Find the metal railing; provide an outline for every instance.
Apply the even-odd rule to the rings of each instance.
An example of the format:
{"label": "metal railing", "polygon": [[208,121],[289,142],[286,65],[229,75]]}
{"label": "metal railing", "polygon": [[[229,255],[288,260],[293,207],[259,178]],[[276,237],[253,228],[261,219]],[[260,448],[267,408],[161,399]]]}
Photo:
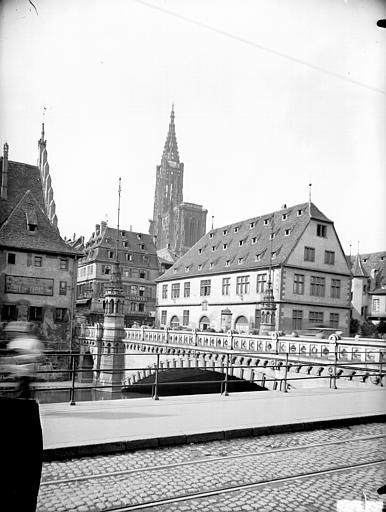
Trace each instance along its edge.
{"label": "metal railing", "polygon": [[[281,391],[286,393],[298,383],[321,380],[327,382],[330,388],[336,389],[339,379],[362,382],[370,381],[383,387],[385,375],[384,368],[385,352],[379,351],[379,361],[362,359],[362,352],[359,360],[343,360],[339,358],[339,344],[335,343],[333,357],[324,361],[306,358],[302,352],[296,354],[271,350],[257,353],[232,349],[203,352],[199,345],[183,354],[177,353],[174,345],[169,345],[166,352],[161,353],[161,346],[157,352],[148,352],[144,346],[141,351],[103,349],[100,353],[93,355],[87,352],[45,351],[43,357],[46,361],[50,359],[61,360],[61,364],[56,366],[36,365],[35,380],[41,380],[49,375],[51,382],[40,382],[38,391],[41,395],[46,392],[65,391],[69,393],[69,404],[75,405],[78,391],[122,392],[122,393],[148,390],[148,394],[155,400],[171,391],[172,386],[178,387],[180,391],[187,386],[217,386],[217,392],[224,396],[249,382],[252,389],[269,389]],[[177,371],[187,372],[194,369],[219,373],[219,379],[204,379],[162,381],[161,373]],[[12,376],[7,369],[6,353],[2,354],[0,368],[0,397],[12,389]],[[146,357],[145,363],[134,366],[128,362],[133,359],[138,361]],[[54,375],[66,375],[66,381],[53,379]],[[119,364],[113,365],[112,358],[120,359]],[[84,365],[87,356],[89,367]],[[54,380],[56,387],[51,387]]]}

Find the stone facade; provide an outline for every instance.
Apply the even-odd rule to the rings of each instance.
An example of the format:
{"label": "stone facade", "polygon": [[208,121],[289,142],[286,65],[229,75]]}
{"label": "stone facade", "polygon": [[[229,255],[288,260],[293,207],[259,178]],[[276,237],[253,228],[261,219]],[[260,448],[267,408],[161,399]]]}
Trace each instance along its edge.
{"label": "stone facade", "polygon": [[275,317],[275,329],[287,332],[297,331],[301,332],[314,327],[330,327],[347,334],[349,328],[351,275],[333,223],[310,202],[288,208],[284,205],[279,211],[212,230],[157,280],[157,324],[163,326],[223,330],[230,328],[244,332],[259,331],[270,267],[273,293],[276,306]]}
{"label": "stone facade", "polygon": [[149,233],[154,237],[157,250],[168,249],[175,259],[180,257],[202,237],[206,230],[206,220],[207,210],[203,209],[201,205],[183,202],[183,186],[184,164],[180,161],[176,137],[174,118],[174,109],[172,109],[169,127],[161,162],[157,167],[153,218],[150,222]]}

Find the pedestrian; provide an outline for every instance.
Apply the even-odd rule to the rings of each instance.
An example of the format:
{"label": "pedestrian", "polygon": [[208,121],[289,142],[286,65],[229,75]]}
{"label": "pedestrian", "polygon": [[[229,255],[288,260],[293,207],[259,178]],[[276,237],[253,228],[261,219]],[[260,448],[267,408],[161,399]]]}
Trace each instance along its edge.
{"label": "pedestrian", "polygon": [[37,364],[42,354],[42,344],[32,332],[32,325],[30,322],[16,321],[8,324],[4,330],[7,334],[10,340],[7,346],[9,364],[8,368],[11,374],[15,376],[17,380],[16,398],[31,399],[31,380],[35,377]]}

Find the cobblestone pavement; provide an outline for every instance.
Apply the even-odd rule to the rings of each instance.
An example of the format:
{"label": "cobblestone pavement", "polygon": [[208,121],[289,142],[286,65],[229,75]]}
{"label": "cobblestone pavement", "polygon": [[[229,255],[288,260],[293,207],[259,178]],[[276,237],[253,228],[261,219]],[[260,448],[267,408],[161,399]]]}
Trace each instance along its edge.
{"label": "cobblestone pavement", "polygon": [[[315,476],[300,480],[271,483],[272,479],[288,477],[300,474],[386,459],[385,438],[363,440],[359,437],[386,434],[386,425],[378,423],[350,427],[291,433],[197,444],[185,446],[58,462],[44,463],[38,506],[38,512],[63,512],[68,511],[91,512],[132,505],[196,493],[213,491],[222,487],[242,485],[259,482],[269,482],[257,488],[239,490],[214,496],[149,507],[145,510],[174,511],[206,510],[211,511],[295,510],[299,511],[336,510],[336,499],[361,499],[363,489],[373,499],[377,499],[375,492],[378,487],[386,482],[385,465],[372,466],[326,475]],[[351,439],[350,443],[326,445],[330,442]],[[130,474],[101,475],[129,470]],[[280,451],[284,448],[304,447],[299,450]],[[246,455],[241,458],[225,458],[234,455]],[[73,478],[81,479],[74,482],[62,481]],[[323,446],[307,447],[307,445],[319,443]],[[184,464],[179,466],[161,467],[170,464]],[[98,478],[84,479],[90,475]]]}

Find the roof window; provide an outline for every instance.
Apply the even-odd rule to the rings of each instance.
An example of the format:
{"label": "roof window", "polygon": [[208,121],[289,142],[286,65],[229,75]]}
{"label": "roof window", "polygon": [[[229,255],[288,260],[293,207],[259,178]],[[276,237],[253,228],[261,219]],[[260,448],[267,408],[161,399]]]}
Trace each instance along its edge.
{"label": "roof window", "polygon": [[214,263],[212,261],[210,264],[210,268],[213,268],[214,267]]}
{"label": "roof window", "polygon": [[199,264],[198,266],[198,270],[202,270],[202,264]]}
{"label": "roof window", "polygon": [[274,239],[276,234],[275,233],[271,233],[270,236],[270,240]]}
{"label": "roof window", "polygon": [[288,218],[288,214],[286,213],[284,214],[282,214],[282,219],[283,221],[287,219]]}
{"label": "roof window", "polygon": [[244,244],[244,240],[240,240],[239,242],[239,246],[243,246]]}
{"label": "roof window", "polygon": [[210,233],[209,236],[210,239],[213,239],[214,234],[212,233]]}
{"label": "roof window", "polygon": [[302,216],[303,212],[303,210],[302,209],[298,209],[297,212],[297,216]]}
{"label": "roof window", "polygon": [[289,236],[291,232],[291,229],[286,229],[284,233],[286,235],[284,236]]}
{"label": "roof window", "polygon": [[37,218],[36,213],[33,209],[32,211],[26,212],[26,214],[27,228],[29,232],[35,232],[37,229]]}
{"label": "roof window", "polygon": [[225,242],[223,245],[223,250],[226,250],[228,246],[227,242],[226,244]]}
{"label": "roof window", "polygon": [[230,265],[230,260],[226,260],[225,265],[227,267],[231,266]]}
{"label": "roof window", "polygon": [[244,259],[245,258],[241,257],[239,258],[238,259],[238,264],[242,264],[244,260]]}
{"label": "roof window", "polygon": [[212,246],[212,249],[211,249],[213,253],[216,249],[216,246]]}
{"label": "roof window", "polygon": [[251,244],[256,244],[257,240],[257,237],[253,237],[252,239],[251,237]]}
{"label": "roof window", "polygon": [[228,234],[228,230],[226,229],[224,230],[223,231],[223,235],[227,235]]}
{"label": "roof window", "polygon": [[250,229],[254,228],[256,224],[256,223],[257,222],[254,221],[250,222],[250,226],[249,224]]}
{"label": "roof window", "polygon": [[234,228],[234,232],[237,233],[239,230],[239,226],[237,226]]}
{"label": "roof window", "polygon": [[264,224],[265,226],[269,225],[269,219],[264,219]]}
{"label": "roof window", "polygon": [[199,248],[198,251],[199,254],[202,254],[202,248]]}

